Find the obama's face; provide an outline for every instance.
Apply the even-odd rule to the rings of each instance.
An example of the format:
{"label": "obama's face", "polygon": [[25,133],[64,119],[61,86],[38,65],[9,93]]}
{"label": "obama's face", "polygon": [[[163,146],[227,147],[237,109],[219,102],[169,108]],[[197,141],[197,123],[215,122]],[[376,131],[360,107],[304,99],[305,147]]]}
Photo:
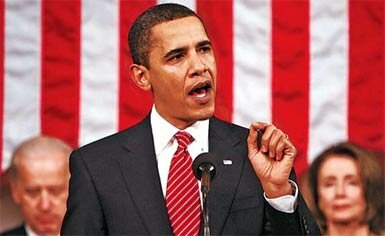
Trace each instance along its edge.
{"label": "obama's face", "polygon": [[216,85],[217,69],[213,49],[202,22],[196,17],[190,16],[162,23],[155,26],[151,29],[151,45],[149,53],[149,68],[145,70],[145,78],[148,83],[147,89],[152,90],[154,99],[155,106],[160,115],[172,124],[180,129],[184,129],[196,121],[206,119],[212,116],[214,112],[214,105],[216,90]]}

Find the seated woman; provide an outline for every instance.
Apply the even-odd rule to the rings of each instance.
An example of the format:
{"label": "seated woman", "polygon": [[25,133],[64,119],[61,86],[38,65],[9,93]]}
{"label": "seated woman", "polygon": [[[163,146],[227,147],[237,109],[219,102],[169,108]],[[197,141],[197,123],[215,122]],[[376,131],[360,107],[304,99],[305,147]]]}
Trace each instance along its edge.
{"label": "seated woman", "polygon": [[309,193],[311,198],[310,204],[314,214],[324,234],[330,236],[340,236],[347,235],[351,236],[380,235],[384,235],[384,179],[382,171],[373,154],[358,146],[348,142],[344,142],[331,147],[323,151],[313,162],[308,171],[308,186],[310,189]]}

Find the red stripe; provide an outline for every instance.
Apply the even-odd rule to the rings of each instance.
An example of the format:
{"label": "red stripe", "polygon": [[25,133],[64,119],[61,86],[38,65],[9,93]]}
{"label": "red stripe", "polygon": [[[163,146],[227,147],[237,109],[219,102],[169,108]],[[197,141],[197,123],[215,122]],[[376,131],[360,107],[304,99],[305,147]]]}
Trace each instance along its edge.
{"label": "red stripe", "polygon": [[42,47],[41,92],[41,125],[42,133],[60,138],[66,141],[75,148],[78,144],[79,116],[79,106],[80,92],[79,88],[80,72],[80,35],[81,13],[81,6],[80,1],[54,1],[44,0],[42,3],[42,39],[41,43]]}
{"label": "red stripe", "polygon": [[349,8],[349,84],[348,135],[350,140],[367,148],[381,151],[385,151],[385,139],[384,135],[385,129],[385,108],[384,97],[385,91],[384,56],[384,1],[349,1]]}
{"label": "red stripe", "polygon": [[308,1],[272,1],[272,119],[274,124],[288,134],[298,150],[298,155],[295,162],[296,173],[301,174],[307,165],[306,153],[307,155],[309,104],[309,11],[309,5]]}
{"label": "red stripe", "polygon": [[145,92],[137,87],[131,80],[129,76],[129,66],[132,62],[128,47],[128,40],[127,40],[129,29],[138,15],[156,3],[154,0],[145,0],[141,1],[121,1],[119,11],[120,26],[119,35],[119,79],[120,77],[119,86],[119,128],[120,130],[128,127],[140,121],[149,111],[153,102],[152,97],[150,92]]}
{"label": "red stripe", "polygon": [[[4,26],[5,20],[5,11],[4,0],[0,0],[0,164],[4,163],[3,162],[3,144],[3,112],[4,92],[4,55],[5,57],[4,50],[4,46],[5,48],[4,41],[4,32],[5,24]],[[0,177],[2,174],[2,169],[0,166]]]}
{"label": "red stripe", "polygon": [[218,117],[228,121],[232,121],[233,105],[233,1],[225,0],[212,1],[208,0],[197,0],[197,11],[204,22],[210,38],[214,46],[218,71],[216,102],[216,109],[215,113]]}

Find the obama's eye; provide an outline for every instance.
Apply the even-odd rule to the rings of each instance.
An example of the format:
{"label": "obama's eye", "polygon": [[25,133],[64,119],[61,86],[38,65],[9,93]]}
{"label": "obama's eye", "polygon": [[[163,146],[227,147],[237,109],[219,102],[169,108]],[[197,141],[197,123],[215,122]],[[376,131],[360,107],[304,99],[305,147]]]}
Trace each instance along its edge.
{"label": "obama's eye", "polygon": [[212,50],[211,46],[207,45],[207,46],[200,47],[199,50],[201,53],[206,53],[211,51]]}
{"label": "obama's eye", "polygon": [[180,53],[172,55],[168,58],[168,61],[178,61],[184,58],[184,54],[183,53]]}

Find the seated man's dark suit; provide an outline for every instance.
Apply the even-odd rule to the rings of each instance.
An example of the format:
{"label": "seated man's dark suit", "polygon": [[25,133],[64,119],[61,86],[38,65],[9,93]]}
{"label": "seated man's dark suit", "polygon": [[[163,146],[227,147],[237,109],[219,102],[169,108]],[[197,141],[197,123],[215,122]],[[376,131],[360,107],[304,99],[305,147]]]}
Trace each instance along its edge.
{"label": "seated man's dark suit", "polygon": [[19,235],[20,236],[26,236],[27,234],[26,230],[25,229],[25,225],[23,225],[25,224],[21,225],[16,228],[11,229],[7,231],[0,233],[1,236],[13,236],[11,235],[15,236]]}
{"label": "seated man's dark suit", "polygon": [[[149,115],[142,122],[131,128],[85,146],[73,152],[70,161],[71,178],[67,212],[63,223],[62,234],[69,235],[173,235],[167,212],[160,182]],[[283,213],[275,210],[265,201],[260,183],[248,161],[246,140],[248,133],[246,129],[211,117],[209,127],[209,152],[215,155],[215,164],[218,172],[212,183],[209,198],[210,230],[212,235],[255,235],[268,234],[316,235],[320,232],[300,195],[297,210],[292,214]],[[232,165],[224,165],[222,160],[232,160]]]}

